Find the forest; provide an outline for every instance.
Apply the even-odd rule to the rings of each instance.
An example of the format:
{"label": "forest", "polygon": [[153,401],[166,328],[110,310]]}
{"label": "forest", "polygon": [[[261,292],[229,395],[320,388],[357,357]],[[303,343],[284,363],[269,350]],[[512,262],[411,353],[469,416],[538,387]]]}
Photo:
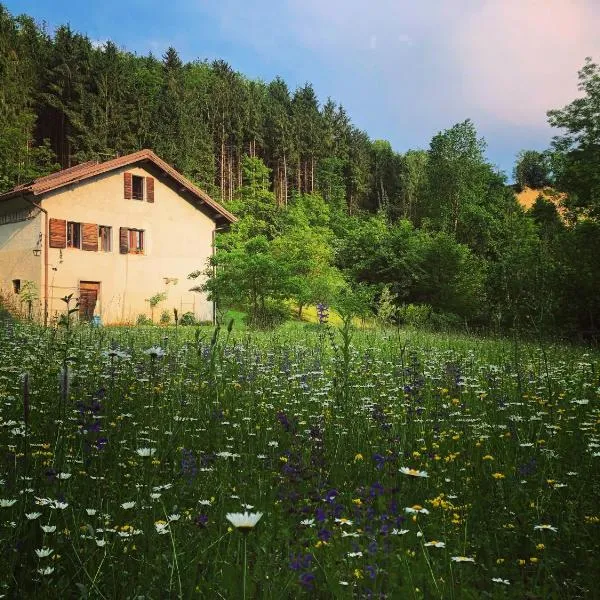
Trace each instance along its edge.
{"label": "forest", "polygon": [[[280,77],[268,82],[249,79],[222,60],[184,62],[172,46],[162,57],[139,56],[109,41],[100,45],[65,25],[52,32],[26,15],[11,15],[0,3],[0,193],[45,174],[89,160],[104,160],[148,147],[240,217],[230,231],[219,235],[213,265],[200,265],[190,279],[208,271],[210,278],[198,287],[225,306],[237,305],[257,323],[269,324],[312,305],[374,317],[388,323],[555,336],[589,340],[599,337],[600,305],[600,67],[588,58],[579,73],[581,96],[565,107],[549,110],[548,119],[557,134],[547,151],[523,150],[515,160],[514,185],[486,159],[486,143],[469,119],[436,134],[427,148],[396,152],[386,140],[374,140],[354,125],[342,105],[331,99],[320,101],[309,82],[292,91]],[[514,192],[524,187],[547,190],[528,211],[520,207]]]}

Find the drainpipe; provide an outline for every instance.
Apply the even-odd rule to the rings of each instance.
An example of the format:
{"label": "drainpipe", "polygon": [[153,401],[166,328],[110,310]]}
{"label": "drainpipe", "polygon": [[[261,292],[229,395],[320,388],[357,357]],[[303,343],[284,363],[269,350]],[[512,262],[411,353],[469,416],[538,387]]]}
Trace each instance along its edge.
{"label": "drainpipe", "polygon": [[45,230],[44,241],[44,290],[43,294],[44,314],[44,326],[47,326],[48,316],[48,279],[49,257],[49,218],[48,211],[25,196],[21,198],[44,213]]}

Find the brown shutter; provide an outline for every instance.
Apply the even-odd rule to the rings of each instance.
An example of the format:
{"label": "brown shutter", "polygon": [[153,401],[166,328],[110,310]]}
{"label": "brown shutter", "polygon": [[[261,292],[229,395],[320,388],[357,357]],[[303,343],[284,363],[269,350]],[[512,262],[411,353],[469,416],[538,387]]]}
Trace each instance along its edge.
{"label": "brown shutter", "polygon": [[127,199],[132,199],[133,195],[132,182],[132,174],[129,172],[125,172],[124,175],[124,198]]}
{"label": "brown shutter", "polygon": [[149,202],[153,203],[154,201],[154,178],[150,177],[146,177],[146,198],[147,202]]}
{"label": "brown shutter", "polygon": [[66,248],[66,220],[58,219],[51,218],[49,225],[49,246],[53,248]]}
{"label": "brown shutter", "polygon": [[91,223],[82,223],[82,249],[88,251],[98,251],[98,225]]}
{"label": "brown shutter", "polygon": [[119,238],[120,252],[122,254],[128,254],[129,250],[128,229],[129,228],[121,227],[120,232]]}

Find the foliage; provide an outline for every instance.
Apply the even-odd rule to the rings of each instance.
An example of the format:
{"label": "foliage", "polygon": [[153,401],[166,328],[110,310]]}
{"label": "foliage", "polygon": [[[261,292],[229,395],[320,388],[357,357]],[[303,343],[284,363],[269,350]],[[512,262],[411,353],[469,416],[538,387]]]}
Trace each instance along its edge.
{"label": "foliage", "polygon": [[519,153],[513,175],[516,183],[520,189],[527,187],[535,189],[541,189],[552,184],[550,157],[547,152],[541,152],[530,150],[524,150]]}

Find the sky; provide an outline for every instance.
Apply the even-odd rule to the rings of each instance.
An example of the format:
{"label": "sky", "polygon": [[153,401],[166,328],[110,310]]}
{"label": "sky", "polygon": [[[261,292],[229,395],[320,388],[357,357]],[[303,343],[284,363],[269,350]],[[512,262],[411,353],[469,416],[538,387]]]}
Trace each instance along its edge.
{"label": "sky", "polygon": [[25,13],[52,29],[66,23],[98,44],[110,39],[119,46],[139,54],[161,56],[169,46],[174,46],[184,60],[221,58],[249,77],[269,81],[278,75],[285,79],[291,89],[310,81],[322,103],[329,97],[345,107],[354,124],[368,133],[372,139],[387,139],[398,153],[411,148],[427,148],[434,134],[470,117],[486,141],[488,160],[510,177],[517,153],[523,149],[546,149],[556,132],[547,125],[546,111],[566,105],[579,95],[576,75],[588,55],[600,62],[600,1],[594,0],[231,0],[105,0],[98,2],[63,0],[0,0],[13,15]]}

